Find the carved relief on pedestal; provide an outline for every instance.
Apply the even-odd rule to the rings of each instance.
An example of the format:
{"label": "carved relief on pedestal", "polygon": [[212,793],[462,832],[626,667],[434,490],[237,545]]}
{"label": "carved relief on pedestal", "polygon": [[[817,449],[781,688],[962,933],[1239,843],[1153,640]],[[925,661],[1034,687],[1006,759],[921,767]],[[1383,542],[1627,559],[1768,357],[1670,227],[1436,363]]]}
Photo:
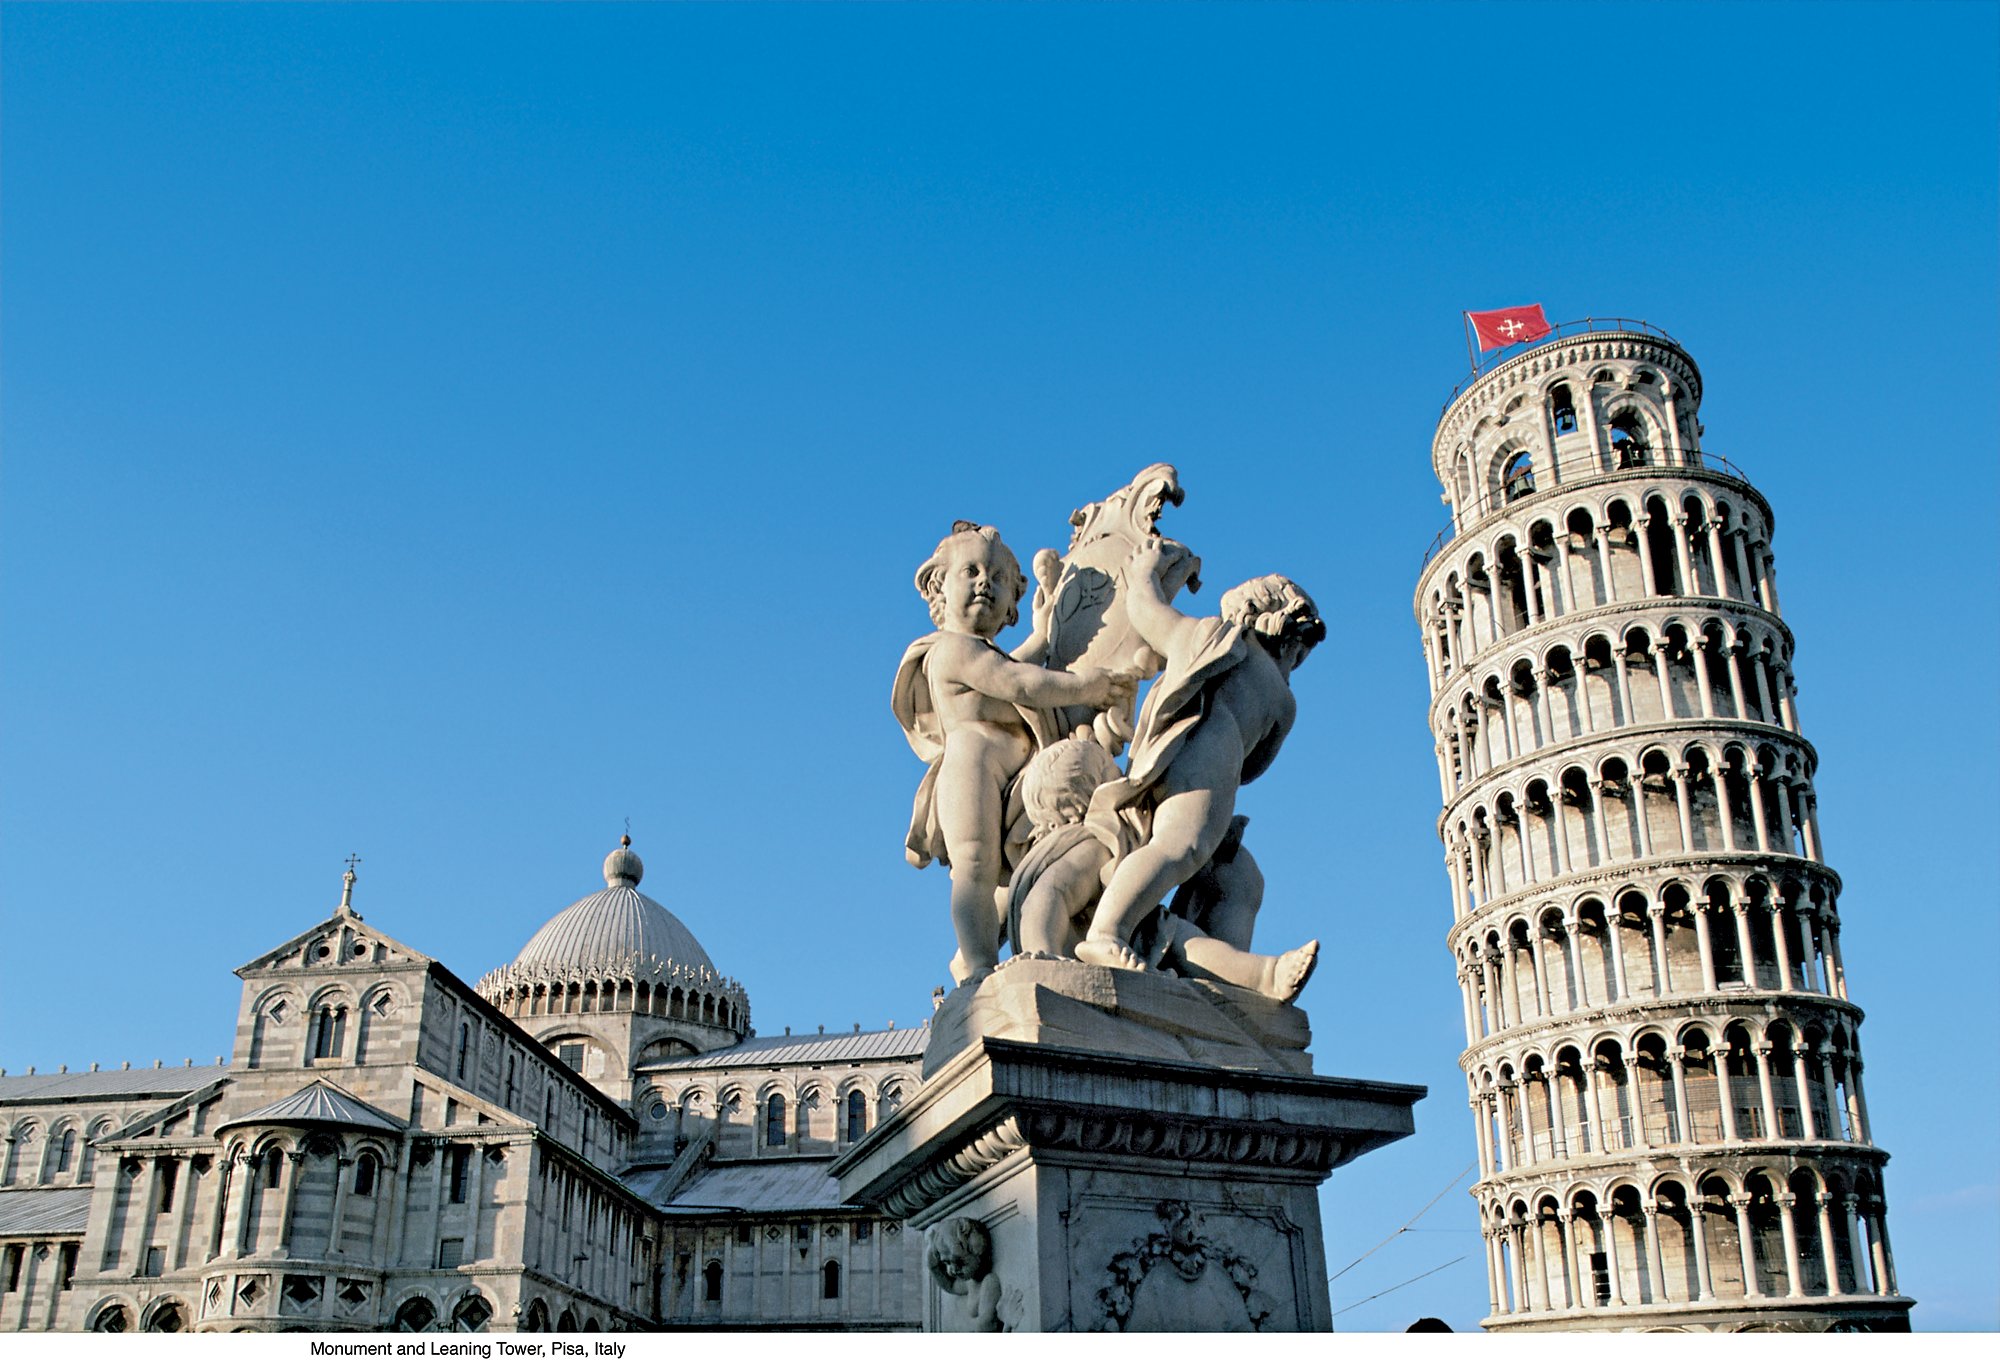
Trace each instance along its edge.
{"label": "carved relief on pedestal", "polygon": [[1179,1201],[1167,1200],[1155,1207],[1162,1229],[1132,1242],[1131,1250],[1114,1256],[1109,1264],[1110,1282],[1097,1293],[1104,1319],[1094,1327],[1104,1331],[1162,1332],[1183,1331],[1261,1331],[1278,1306],[1256,1287],[1257,1267],[1223,1240],[1205,1230],[1203,1217]]}

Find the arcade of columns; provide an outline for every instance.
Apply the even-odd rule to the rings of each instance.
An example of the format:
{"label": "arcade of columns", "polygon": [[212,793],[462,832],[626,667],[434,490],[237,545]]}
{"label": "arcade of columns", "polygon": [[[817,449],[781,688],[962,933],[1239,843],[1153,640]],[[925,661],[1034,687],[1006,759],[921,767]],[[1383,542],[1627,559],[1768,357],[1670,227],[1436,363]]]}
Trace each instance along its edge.
{"label": "arcade of columns", "polygon": [[1666,1327],[1907,1328],[1909,1303],[1898,1291],[1861,1075],[1858,1025],[1839,948],[1838,877],[1823,862],[1812,778],[1818,757],[1801,732],[1794,699],[1792,635],[1779,616],[1767,503],[1732,465],[1699,449],[1700,372],[1679,345],[1648,327],[1585,327],[1507,359],[1471,383],[1444,411],[1433,455],[1454,519],[1426,564],[1417,593],[1444,805],[1441,818],[1468,1045],[1463,1057],[1479,1152],[1478,1200],[1489,1271],[1491,1328]]}

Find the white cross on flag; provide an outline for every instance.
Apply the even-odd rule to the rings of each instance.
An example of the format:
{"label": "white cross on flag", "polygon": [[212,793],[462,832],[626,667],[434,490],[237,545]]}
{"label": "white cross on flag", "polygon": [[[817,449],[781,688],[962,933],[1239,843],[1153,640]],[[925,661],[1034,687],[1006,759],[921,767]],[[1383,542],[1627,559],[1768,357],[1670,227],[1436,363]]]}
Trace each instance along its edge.
{"label": "white cross on flag", "polygon": [[1539,303],[1516,308],[1471,312],[1467,314],[1473,325],[1481,350],[1490,350],[1537,339],[1553,331]]}

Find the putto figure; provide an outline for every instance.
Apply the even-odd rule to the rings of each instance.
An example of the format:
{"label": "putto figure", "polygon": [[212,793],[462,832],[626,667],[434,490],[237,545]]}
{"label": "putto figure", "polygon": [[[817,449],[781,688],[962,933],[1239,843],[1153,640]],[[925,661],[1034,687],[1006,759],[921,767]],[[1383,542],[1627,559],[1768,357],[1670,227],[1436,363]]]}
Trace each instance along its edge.
{"label": "putto figure", "polygon": [[[1085,726],[1073,737],[1042,750],[1028,765],[1020,784],[1027,813],[1034,824],[1035,842],[1014,870],[1009,892],[1009,935],[1018,954],[1072,958],[1103,887],[1102,875],[1116,853],[1085,820],[1095,790],[1120,777],[1115,762]],[[1287,1004],[1295,999],[1311,975],[1320,949],[1317,939],[1280,956],[1249,952],[1249,934],[1261,897],[1261,879],[1239,841],[1244,819],[1238,816],[1214,858],[1183,890],[1202,888],[1203,895],[1177,899],[1173,911],[1155,908],[1141,920],[1131,941],[1134,954],[1148,967],[1165,967],[1183,976],[1244,987]],[[1180,914],[1184,900],[1217,924],[1201,924],[1194,914]],[[1240,928],[1240,944],[1219,933],[1219,922]]]}
{"label": "putto figure", "polygon": [[1268,770],[1293,722],[1296,708],[1289,677],[1327,633],[1311,599],[1292,581],[1277,574],[1251,580],[1224,594],[1219,617],[1189,618],[1171,607],[1163,582],[1175,571],[1174,559],[1187,552],[1150,539],[1133,554],[1124,572],[1125,611],[1134,630],[1165,659],[1165,670],[1148,692],[1133,738],[1128,775],[1097,789],[1089,818],[1108,847],[1130,847],[1112,872],[1076,957],[1086,962],[1133,969],[1146,966],[1129,942],[1134,929],[1169,893],[1209,864],[1231,831],[1238,788]]}
{"label": "putto figure", "polygon": [[1028,585],[1017,560],[993,527],[961,520],[917,571],[915,582],[938,630],[911,644],[898,668],[891,705],[914,751],[930,766],[919,787],[906,846],[907,857],[920,868],[935,858],[951,869],[951,919],[958,944],[952,974],[960,984],[990,971],[998,962],[1002,910],[998,898],[1008,868],[1011,786],[1037,749],[1058,736],[1053,710],[1077,705],[1097,710],[1131,703],[1135,680],[1107,669],[1053,670],[1039,664],[1046,650],[1046,621],[1010,657],[992,642],[997,632],[1019,620],[1018,604]]}

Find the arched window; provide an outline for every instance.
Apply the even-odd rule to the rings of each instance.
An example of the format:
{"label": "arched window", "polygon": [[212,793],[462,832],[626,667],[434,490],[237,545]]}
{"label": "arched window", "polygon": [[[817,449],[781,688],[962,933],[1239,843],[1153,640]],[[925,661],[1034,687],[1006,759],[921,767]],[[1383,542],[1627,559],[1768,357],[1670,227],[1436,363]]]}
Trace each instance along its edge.
{"label": "arched window", "polygon": [[75,1155],[76,1135],[74,1130],[65,1130],[57,1141],[57,1153],[54,1171],[59,1174],[70,1171]]}
{"label": "arched window", "polygon": [[333,1059],[342,1056],[344,1044],[344,1033],[347,1013],[344,1007],[329,1006],[323,1007],[315,1013],[311,1056],[313,1060]]}
{"label": "arched window", "polygon": [[179,1305],[172,1301],[168,1301],[152,1311],[145,1322],[144,1331],[152,1333],[175,1333],[183,1331],[185,1326],[184,1319]]}
{"label": "arched window", "polygon": [[1578,419],[1571,391],[1567,385],[1557,385],[1550,392],[1550,403],[1554,429],[1559,434],[1574,433],[1578,428]]}
{"label": "arched window", "polygon": [[263,1155],[264,1183],[266,1189],[277,1189],[281,1183],[282,1153],[274,1148]]}
{"label": "arched window", "polygon": [[822,1298],[828,1300],[839,1299],[841,1291],[841,1268],[838,1260],[828,1260],[822,1268]]}
{"label": "arched window", "polygon": [[100,1311],[91,1322],[90,1331],[108,1333],[121,1333],[129,1331],[129,1320],[126,1310],[121,1306],[114,1304]]}
{"label": "arched window", "polygon": [[373,1154],[363,1153],[356,1162],[353,1194],[357,1196],[369,1196],[373,1194],[378,1170],[378,1160]]}
{"label": "arched window", "polygon": [[483,1296],[473,1292],[458,1303],[453,1313],[453,1323],[455,1330],[463,1332],[477,1332],[492,1318],[492,1307]]}
{"label": "arched window", "polygon": [[461,1022],[458,1032],[458,1042],[456,1060],[456,1077],[462,1080],[466,1078],[470,1044],[469,1024]]}
{"label": "arched window", "polygon": [[863,1094],[857,1090],[849,1093],[846,1100],[846,1140],[851,1143],[859,1141],[866,1133],[866,1119],[865,1100]]}
{"label": "arched window", "polygon": [[1503,492],[1505,501],[1510,502],[1534,493],[1535,485],[1532,458],[1530,453],[1521,450],[1510,457],[1503,476]]}
{"label": "arched window", "polygon": [[449,1164],[449,1203],[459,1204],[466,1202],[469,1188],[469,1169],[471,1149],[461,1146],[455,1146],[450,1149]]}
{"label": "arched window", "polygon": [[722,1300],[723,1266],[719,1260],[710,1260],[703,1268],[703,1300],[709,1303],[718,1303]]}
{"label": "arched window", "polygon": [[1643,437],[1643,431],[1634,416],[1625,415],[1612,419],[1610,425],[1612,449],[1616,468],[1622,469],[1646,466],[1650,461]]}
{"label": "arched window", "polygon": [[427,1300],[419,1296],[407,1300],[398,1310],[393,1321],[394,1331],[419,1332],[426,1330],[436,1317],[434,1308]]}
{"label": "arched window", "polygon": [[774,1095],[769,1098],[766,1108],[766,1146],[771,1147],[783,1147],[786,1141],[786,1106],[782,1096]]}

